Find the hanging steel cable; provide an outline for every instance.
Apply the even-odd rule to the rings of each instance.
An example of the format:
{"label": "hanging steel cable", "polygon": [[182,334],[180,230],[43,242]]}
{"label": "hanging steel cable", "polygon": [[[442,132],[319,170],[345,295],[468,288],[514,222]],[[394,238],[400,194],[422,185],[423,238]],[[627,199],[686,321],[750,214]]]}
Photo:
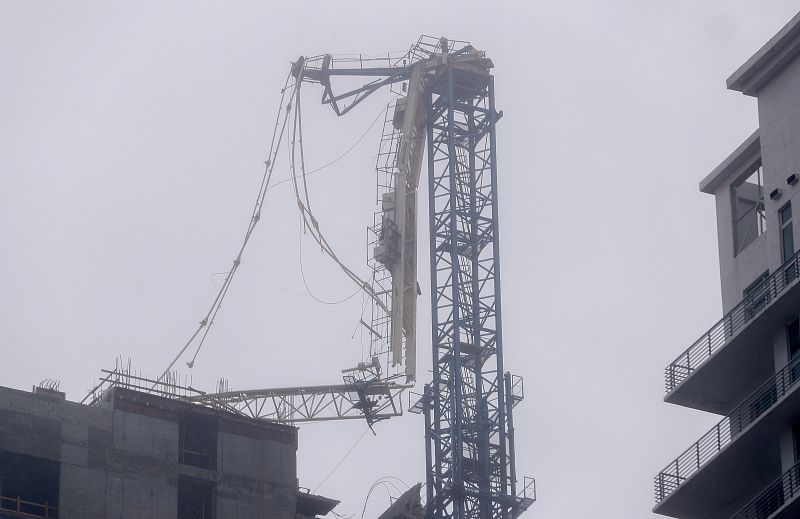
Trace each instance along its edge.
{"label": "hanging steel cable", "polygon": [[[208,311],[188,340],[157,379],[159,383],[170,371],[185,352],[195,341],[200,336],[194,355],[187,364],[191,369],[197,356],[205,341],[241,263],[242,257],[254,230],[260,220],[265,197],[268,191],[279,149],[288,123],[293,101],[299,89],[299,83],[291,84],[293,77],[290,73],[281,91],[281,98],[263,174],[261,180],[259,189],[242,243],[233,262],[232,268],[228,272]],[[287,101],[287,90],[289,93]]]}
{"label": "hanging steel cable", "polygon": [[[316,224],[316,220],[311,213],[306,177],[332,166],[351,152],[363,139],[380,118],[383,110],[355,142],[342,153],[331,161],[307,172],[305,170],[304,151],[302,145],[302,120],[299,114],[300,106],[300,82],[292,83],[293,75],[289,74],[281,91],[281,97],[263,173],[251,216],[241,245],[230,270],[221,274],[226,275],[209,309],[191,336],[157,379],[160,382],[193,344],[198,343],[195,352],[187,365],[191,368],[204,344],[241,263],[242,257],[252,234],[261,217],[261,212],[267,193],[281,184],[291,181],[297,190],[297,180],[295,172],[295,144],[299,142],[300,163],[303,177],[303,187],[305,202],[310,217]],[[285,136],[293,104],[295,108],[292,134],[293,140],[289,150],[292,175],[288,178],[273,184],[271,182],[276,159]],[[306,280],[302,265],[301,256],[301,275],[307,291],[311,297],[323,304],[338,304],[350,299],[363,289],[369,294],[371,287],[354,275],[347,275],[359,285],[358,290],[348,297],[339,301],[326,301],[312,294]],[[323,246],[323,250],[337,262],[347,273],[352,271],[343,265],[328,246]],[[315,240],[319,243],[321,238],[327,244],[323,237],[314,235]],[[304,225],[308,228],[308,221],[304,214]],[[299,193],[295,191],[299,201]]]}
{"label": "hanging steel cable", "polygon": [[[298,94],[294,98],[295,107],[294,114],[294,121],[290,146],[289,159],[292,182],[297,202],[305,229],[310,233],[312,237],[320,246],[322,251],[329,256],[352,281],[381,307],[388,311],[383,302],[375,292],[370,283],[364,280],[344,263],[338,256],[321,230],[317,219],[312,212],[308,195],[307,176],[305,169],[299,87]],[[302,181],[302,195],[300,185]]]}

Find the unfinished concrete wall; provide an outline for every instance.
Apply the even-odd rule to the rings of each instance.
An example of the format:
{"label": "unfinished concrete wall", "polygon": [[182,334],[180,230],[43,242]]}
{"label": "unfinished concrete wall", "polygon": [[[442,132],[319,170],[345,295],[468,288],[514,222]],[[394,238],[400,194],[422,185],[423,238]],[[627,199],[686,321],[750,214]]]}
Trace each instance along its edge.
{"label": "unfinished concrete wall", "polygon": [[[117,389],[107,395],[102,406],[90,407],[55,398],[0,387],[0,451],[49,460],[56,463],[59,482],[58,509],[60,519],[115,519],[140,518],[173,519],[177,516],[181,478],[199,481],[213,491],[213,506],[218,518],[295,519],[297,488],[296,462],[297,436],[294,427],[255,421],[178,401]],[[215,444],[214,461],[207,468],[180,462],[181,421],[196,415],[212,425]]]}
{"label": "unfinished concrete wall", "polygon": [[[218,517],[246,518],[251,517],[274,517],[278,519],[293,519],[295,513],[296,491],[296,445],[287,438],[240,424],[222,423],[218,438],[218,469],[220,476],[217,487],[218,505]],[[264,515],[264,510],[272,510],[270,514]]]}

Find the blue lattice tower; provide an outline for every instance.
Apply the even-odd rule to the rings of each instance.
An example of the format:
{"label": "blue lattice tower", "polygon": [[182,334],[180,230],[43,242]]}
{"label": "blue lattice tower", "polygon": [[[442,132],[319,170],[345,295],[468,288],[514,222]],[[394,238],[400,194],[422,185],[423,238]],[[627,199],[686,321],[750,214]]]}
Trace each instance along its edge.
{"label": "blue lattice tower", "polygon": [[511,382],[503,372],[497,191],[496,124],[500,114],[495,110],[493,77],[486,71],[448,66],[437,74],[429,88],[427,123],[432,313],[433,379],[425,394],[428,518],[514,518],[521,510],[517,499],[514,469]]}
{"label": "blue lattice tower", "polygon": [[[474,519],[515,518],[536,500],[533,480],[525,477],[522,492],[517,493],[514,459],[513,406],[522,399],[521,380],[503,371],[495,125],[501,114],[495,109],[491,59],[468,43],[422,37],[402,59],[387,58],[385,67],[364,66],[359,58],[358,68],[339,68],[335,59],[328,55],[296,61],[292,72],[298,79],[324,85],[323,103],[328,104],[341,116],[381,87],[401,82],[406,96],[394,105],[392,134],[402,128],[391,169],[395,189],[402,180],[408,183],[405,195],[392,194],[407,202],[405,216],[397,220],[413,230],[407,233],[407,240],[416,240],[416,196],[425,134],[428,167],[433,375],[421,399],[409,410],[425,414],[427,513],[428,519]],[[374,78],[363,86],[335,95],[330,78],[338,76]],[[392,271],[393,297],[405,294],[416,297],[415,283],[395,280]],[[404,323],[413,310],[399,320],[392,309],[392,337],[403,327],[405,346],[414,341]],[[414,367],[413,350],[405,349],[405,362]]]}

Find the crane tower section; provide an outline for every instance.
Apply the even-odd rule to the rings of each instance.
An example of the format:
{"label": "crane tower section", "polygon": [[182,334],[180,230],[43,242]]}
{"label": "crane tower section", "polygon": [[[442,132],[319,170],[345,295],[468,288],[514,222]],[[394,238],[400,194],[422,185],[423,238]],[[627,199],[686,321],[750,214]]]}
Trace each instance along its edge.
{"label": "crane tower section", "polygon": [[[525,478],[522,490],[517,488],[513,419],[514,406],[523,398],[522,381],[503,370],[503,353],[497,192],[496,123],[502,114],[496,110],[491,60],[468,43],[422,37],[405,56],[384,67],[333,68],[330,55],[305,61],[296,77],[324,85],[323,101],[341,116],[382,86],[403,82],[409,87],[407,95],[398,99],[381,143],[387,147],[387,180],[379,197],[381,206],[375,226],[374,257],[390,274],[392,289],[372,291],[379,297],[392,297],[390,303],[376,305],[388,314],[389,346],[394,362],[405,363],[407,381],[414,381],[416,270],[416,203],[423,148],[427,157],[430,281],[432,333],[432,379],[418,403],[409,410],[425,414],[427,519],[514,519],[536,500],[531,480]],[[332,91],[331,77],[339,75],[378,78],[358,88],[337,95]],[[376,336],[385,337],[376,326],[372,316]]]}
{"label": "crane tower section", "polygon": [[502,349],[501,300],[497,192],[496,124],[501,114],[495,109],[493,76],[489,73],[491,60],[483,58],[463,63],[453,62],[437,70],[427,89],[427,146],[430,246],[433,376],[425,395],[428,512],[430,518],[509,518],[518,516],[531,502],[529,498],[517,496],[512,415],[514,404],[522,398],[521,385],[504,372]]}

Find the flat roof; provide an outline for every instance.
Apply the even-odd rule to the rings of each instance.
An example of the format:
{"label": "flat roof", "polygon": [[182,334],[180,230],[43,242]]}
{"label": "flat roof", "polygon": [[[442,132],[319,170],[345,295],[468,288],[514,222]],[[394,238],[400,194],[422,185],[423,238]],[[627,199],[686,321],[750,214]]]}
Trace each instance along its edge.
{"label": "flat roof", "polygon": [[758,129],[753,133],[743,143],[709,174],[700,182],[699,187],[701,192],[712,194],[716,192],[718,187],[732,177],[736,177],[757,162],[760,158],[760,132]]}
{"label": "flat roof", "polygon": [[769,82],[775,74],[781,70],[800,53],[800,13],[798,13],[771,39],[746,62],[728,78],[727,85],[729,89],[741,92],[746,95],[755,96],[761,88]]}
{"label": "flat roof", "polygon": [[257,439],[267,439],[291,445],[296,448],[298,444],[297,427],[270,421],[246,417],[220,409],[215,409],[198,404],[117,386],[112,388],[105,394],[103,402],[99,407],[109,408],[172,421],[178,421],[187,413],[197,416],[213,417],[216,421],[220,431]]}

